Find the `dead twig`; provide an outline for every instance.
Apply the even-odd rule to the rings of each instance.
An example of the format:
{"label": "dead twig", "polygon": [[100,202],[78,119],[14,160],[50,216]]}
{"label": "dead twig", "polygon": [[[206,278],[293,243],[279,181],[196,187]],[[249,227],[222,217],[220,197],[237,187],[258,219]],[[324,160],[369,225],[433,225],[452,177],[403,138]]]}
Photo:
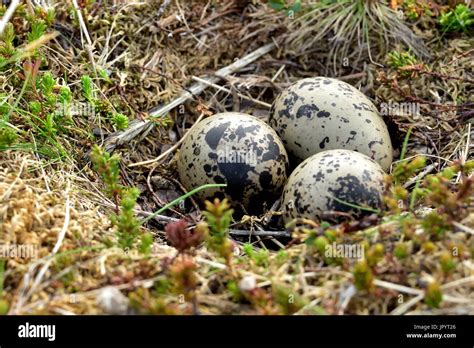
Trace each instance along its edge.
{"label": "dead twig", "polygon": [[7,24],[14,13],[20,2],[19,0],[13,0],[10,4],[10,5],[0,21],[0,35],[2,34]]}
{"label": "dead twig", "polygon": [[147,165],[153,163],[158,162],[164,159],[170,154],[178,148],[190,133],[193,128],[196,127],[203,118],[205,114],[206,113],[202,113],[193,125],[184,135],[180,140],[166,151],[154,159],[129,164],[128,167],[134,167],[143,165]]}
{"label": "dead twig", "polygon": [[[222,91],[226,92],[230,94],[232,93],[232,91],[226,88],[197,77],[192,75],[192,79],[199,82],[206,84],[220,91]],[[263,102],[259,100],[252,98],[246,96],[240,93],[237,93],[237,97],[238,96],[243,99],[250,101],[254,103],[262,106],[269,109],[271,108],[271,104]]]}

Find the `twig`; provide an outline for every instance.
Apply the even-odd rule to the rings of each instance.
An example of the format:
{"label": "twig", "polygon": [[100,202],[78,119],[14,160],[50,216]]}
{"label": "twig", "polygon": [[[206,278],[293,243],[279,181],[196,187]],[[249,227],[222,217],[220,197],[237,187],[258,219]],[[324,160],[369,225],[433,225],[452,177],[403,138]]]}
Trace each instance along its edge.
{"label": "twig", "polygon": [[[145,120],[136,120],[130,123],[129,128],[125,131],[112,134],[105,142],[105,147],[106,151],[111,152],[117,147],[127,142],[141,134],[150,130],[154,126],[153,119],[149,119]],[[231,64],[219,70],[212,76],[205,79],[209,82],[214,83],[218,82],[221,78],[229,75],[237,71],[253,62],[276,47],[274,43],[270,43],[235,61]],[[189,89],[185,91],[178,97],[168,104],[162,105],[150,110],[149,115],[155,117],[160,117],[166,114],[171,110],[204,91],[208,86],[202,83],[197,83],[192,85]]]}
{"label": "twig", "polygon": [[4,203],[4,201],[6,202],[10,196],[10,195],[18,181],[19,180],[20,180],[22,173],[23,175],[23,170],[26,163],[26,161],[24,158],[21,163],[20,167],[16,176],[14,180],[10,185],[5,191],[1,198],[0,197],[0,202]]}
{"label": "twig", "polygon": [[396,308],[391,312],[390,311],[390,315],[401,315],[403,314],[414,305],[416,304],[424,298],[424,294],[420,294],[415,297],[404,303]]}
{"label": "twig", "polygon": [[211,47],[210,47],[201,40],[195,36],[193,32],[189,26],[187,22],[186,18],[180,6],[179,1],[180,0],[176,0],[176,5],[180,14],[180,17],[184,23],[187,29],[190,34],[198,43],[202,45],[208,49],[211,49]]}
{"label": "twig", "polygon": [[89,59],[93,67],[95,73],[97,76],[96,70],[96,66],[93,55],[92,49],[93,45],[85,22],[81,12],[81,8],[79,6],[77,2],[77,0],[72,0],[73,5],[74,9],[76,12],[78,20],[80,25],[81,31],[84,35],[87,43],[86,45],[83,44],[84,47],[87,53],[88,53]]}
{"label": "twig", "polygon": [[338,311],[338,315],[344,315],[344,312],[353,296],[357,293],[357,291],[354,285],[350,285],[347,289],[342,292],[340,300],[340,307]]}
{"label": "twig", "polygon": [[443,290],[443,291],[448,289],[457,287],[465,284],[474,283],[474,276],[469,276],[471,277],[468,277],[456,280],[449,283],[447,283],[441,286],[440,289]]}
{"label": "twig", "polygon": [[438,162],[434,162],[436,163],[431,164],[428,166],[420,173],[413,178],[408,181],[403,185],[405,189],[406,188],[407,188],[414,184],[419,180],[426,176],[428,174],[435,169],[436,166],[438,166]]}
{"label": "twig", "polygon": [[[226,88],[197,77],[192,75],[192,79],[196,81],[200,82],[217,89],[217,90],[222,91],[229,93],[232,93],[232,91]],[[254,103],[265,107],[269,109],[271,108],[271,104],[266,103],[261,101],[244,95],[239,93],[237,93],[238,96],[243,99],[248,100]]]}
{"label": "twig", "polygon": [[192,129],[201,121],[205,114],[203,113],[202,113],[193,125],[183,136],[182,138],[166,151],[154,159],[133,163],[128,165],[128,167],[133,167],[150,164],[152,163],[161,161],[178,148],[189,134]]}
{"label": "twig", "polygon": [[201,257],[197,256],[195,259],[197,262],[209,265],[216,268],[221,269],[223,269],[222,270],[227,268],[227,266],[223,264],[209,260],[205,259]]}
{"label": "twig", "polygon": [[291,237],[291,233],[287,231],[267,231],[263,230],[255,231],[242,230],[234,229],[229,229],[229,234],[239,236],[262,236],[269,237],[267,236],[274,237]]}
{"label": "twig", "polygon": [[160,209],[155,212],[139,222],[143,225],[145,223],[151,219],[179,203],[189,197],[202,190],[209,189],[207,188],[225,187],[228,185],[226,184],[205,184],[194,189],[177,198],[169,203],[168,203]]}
{"label": "twig", "polygon": [[2,34],[7,24],[14,13],[20,2],[19,0],[12,0],[12,1],[10,4],[10,5],[0,21],[0,35]]}
{"label": "twig", "polygon": [[452,221],[452,224],[459,229],[463,231],[472,235],[474,235],[474,229],[472,229],[455,221]]}
{"label": "twig", "polygon": [[164,0],[158,11],[156,15],[156,20],[158,20],[163,14],[171,2],[171,0]]}
{"label": "twig", "polygon": [[474,48],[473,48],[469,50],[464,52],[456,57],[455,57],[447,64],[449,65],[453,63],[457,60],[465,56],[470,54],[470,53],[474,52]]}
{"label": "twig", "polygon": [[373,281],[374,285],[385,288],[397,291],[414,295],[424,295],[424,291],[423,290],[415,289],[401,285],[376,279],[376,280]]}

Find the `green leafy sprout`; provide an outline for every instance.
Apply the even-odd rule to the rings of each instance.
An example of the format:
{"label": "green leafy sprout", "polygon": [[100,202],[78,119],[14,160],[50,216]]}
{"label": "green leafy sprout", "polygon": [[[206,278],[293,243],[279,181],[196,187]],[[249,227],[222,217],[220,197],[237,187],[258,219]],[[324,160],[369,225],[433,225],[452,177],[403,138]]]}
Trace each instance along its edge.
{"label": "green leafy sprout", "polygon": [[474,14],[473,10],[466,5],[462,4],[458,4],[455,9],[445,13],[442,13],[439,20],[440,25],[442,29],[443,33],[448,32],[468,32],[471,28],[474,23]]}

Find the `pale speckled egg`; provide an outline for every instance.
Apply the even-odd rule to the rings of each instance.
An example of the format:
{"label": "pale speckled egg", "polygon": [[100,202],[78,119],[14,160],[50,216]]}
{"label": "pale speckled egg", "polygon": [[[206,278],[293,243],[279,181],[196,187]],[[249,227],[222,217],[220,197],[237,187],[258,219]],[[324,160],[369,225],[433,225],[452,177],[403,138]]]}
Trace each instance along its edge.
{"label": "pale speckled egg", "polygon": [[188,191],[202,185],[212,183],[226,183],[228,187],[207,189],[196,194],[201,200],[227,197],[235,204],[240,204],[251,212],[260,212],[264,202],[269,202],[279,196],[287,179],[288,159],[284,146],[277,134],[269,125],[255,117],[243,113],[229,112],[215,115],[203,120],[192,129],[181,146],[177,167],[181,182]]}
{"label": "pale speckled egg", "polygon": [[290,157],[298,163],[312,155],[329,149],[344,149],[353,150],[364,154],[377,161],[387,172],[392,162],[392,145],[387,127],[373,103],[361,92],[349,84],[336,79],[324,77],[302,79],[287,88],[275,99],[270,112],[269,124],[274,128],[283,141]]}
{"label": "pale speckled egg", "polygon": [[337,220],[337,214],[322,216],[326,212],[344,212],[358,217],[367,211],[354,206],[375,209],[381,208],[385,173],[378,163],[374,161],[367,156],[351,150],[326,150],[310,157],[297,166],[288,179],[284,189],[282,203],[283,217],[286,224],[296,218],[305,218],[313,220]]}

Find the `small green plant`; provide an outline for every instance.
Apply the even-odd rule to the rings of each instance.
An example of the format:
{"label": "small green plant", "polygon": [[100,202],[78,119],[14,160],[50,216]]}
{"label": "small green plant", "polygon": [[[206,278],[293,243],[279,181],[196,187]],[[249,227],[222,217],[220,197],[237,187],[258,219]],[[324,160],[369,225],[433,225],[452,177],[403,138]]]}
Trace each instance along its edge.
{"label": "small green plant", "polygon": [[82,88],[82,92],[83,96],[87,101],[95,104],[95,90],[94,85],[90,76],[86,75],[85,75],[81,77]]}
{"label": "small green plant", "polygon": [[10,146],[17,140],[18,136],[16,132],[11,128],[7,126],[0,126],[0,149],[9,147]]}
{"label": "small green plant", "polygon": [[136,188],[131,188],[127,189],[121,189],[121,195],[120,212],[117,216],[112,216],[112,223],[117,226],[118,245],[123,249],[132,248],[140,232],[140,224],[135,215],[133,210],[136,204],[136,201],[140,194],[140,191]]}
{"label": "small green plant", "polygon": [[[91,153],[91,159],[94,168],[105,182],[105,190],[108,196],[114,199],[116,206],[116,215],[112,216],[111,220],[113,224],[117,229],[118,245],[124,249],[133,247],[140,233],[140,223],[137,219],[133,210],[136,204],[137,199],[141,192],[136,188],[126,188],[119,183],[120,176],[119,159],[116,155],[110,156],[110,154],[98,146],[94,146]],[[147,252],[148,244],[152,245],[146,241],[148,237],[144,237],[146,242],[142,242],[141,249]]]}
{"label": "small green plant", "polygon": [[407,258],[407,257],[409,254],[409,247],[408,243],[400,242],[395,245],[395,247],[393,253],[396,258],[400,260]]}
{"label": "small green plant", "polygon": [[471,8],[464,4],[458,4],[455,9],[445,13],[442,13],[439,20],[439,23],[442,29],[443,33],[448,32],[468,32],[471,28],[474,23],[474,13]]}
{"label": "small green plant", "polygon": [[232,221],[233,208],[232,210],[226,198],[222,201],[216,198],[213,203],[206,201],[205,206],[206,210],[203,213],[209,226],[210,230],[208,238],[208,246],[218,254],[225,259],[229,267],[231,267],[232,253],[233,247],[228,235],[228,229]]}
{"label": "small green plant", "polygon": [[374,277],[371,269],[368,264],[366,258],[356,263],[352,272],[354,277],[354,284],[358,290],[365,290],[370,291],[374,288],[373,281]]}
{"label": "small green plant", "polygon": [[385,249],[382,243],[377,243],[371,246],[369,244],[367,241],[362,241],[361,244],[364,250],[364,258],[358,261],[353,267],[352,272],[354,279],[354,284],[356,288],[360,290],[373,291],[374,287],[373,281],[374,277],[373,267],[384,258],[385,253]]}
{"label": "small green plant", "polygon": [[123,114],[117,113],[112,118],[112,122],[115,127],[119,130],[124,130],[128,127],[129,121],[129,120],[127,116]]}
{"label": "small green plant", "polygon": [[275,260],[277,264],[281,266],[283,264],[288,261],[289,257],[289,255],[287,251],[283,250],[279,250],[277,253]]}
{"label": "small green plant", "polygon": [[242,247],[244,252],[250,259],[254,261],[257,266],[268,267],[269,265],[269,254],[268,250],[264,249],[255,250],[252,245],[253,244],[247,243]]}
{"label": "small green plant", "polygon": [[[440,173],[427,176],[424,182],[424,186],[420,193],[424,196],[427,203],[437,208],[440,216],[444,214],[448,217],[447,221],[463,219],[468,213],[466,206],[472,197],[474,190],[474,177],[467,175],[472,169],[474,165],[474,161],[470,161],[463,164],[456,162],[451,166],[446,168]],[[453,184],[452,180],[459,172],[461,180],[457,184]]]}
{"label": "small green plant", "polygon": [[419,64],[418,60],[409,52],[392,51],[388,53],[388,64],[393,68],[399,71],[400,75],[403,77],[407,77],[414,76],[414,72],[410,71],[410,67],[412,67]]}
{"label": "small green plant", "polygon": [[449,251],[445,251],[441,254],[440,259],[440,265],[442,270],[445,274],[449,274],[450,273],[455,269],[457,264],[455,259],[453,259],[452,255]]}
{"label": "small green plant", "polygon": [[239,302],[244,298],[244,294],[243,293],[240,289],[236,281],[234,280],[229,280],[226,285],[227,289],[230,293],[234,302]]}
{"label": "small green plant", "polygon": [[48,26],[52,26],[54,23],[56,17],[56,13],[54,8],[53,7],[49,7],[51,8],[48,8],[45,15],[45,19],[46,23]]}
{"label": "small green plant", "polygon": [[110,154],[98,146],[94,146],[91,153],[91,160],[93,164],[94,170],[98,172],[105,184],[105,191],[108,196],[113,198],[117,205],[119,201],[119,196],[123,187],[119,183],[120,171],[119,166],[120,158],[116,155],[111,156]]}
{"label": "small green plant", "polygon": [[288,17],[289,16],[293,15],[297,12],[301,10],[301,0],[293,0],[290,4],[290,1],[284,0],[269,0],[269,4],[272,9],[279,11],[285,11]]}
{"label": "small green plant", "polygon": [[411,20],[415,20],[425,15],[428,16],[433,16],[434,14],[430,7],[430,2],[423,0],[404,0],[402,6],[402,7],[407,18]]}
{"label": "small green plant", "polygon": [[168,273],[170,278],[170,282],[173,286],[173,291],[178,297],[180,302],[182,301],[181,297],[184,297],[185,300],[191,302],[194,313],[197,313],[198,307],[197,293],[196,291],[198,280],[196,273],[198,267],[191,255],[181,254],[181,256],[175,259],[173,263],[169,266]]}
{"label": "small green plant", "polygon": [[47,27],[43,20],[35,20],[31,25],[31,30],[29,34],[27,35],[28,41],[30,43],[40,38],[45,34]]}
{"label": "small green plant", "polygon": [[143,254],[145,255],[149,255],[151,252],[151,248],[153,244],[154,239],[152,234],[150,233],[144,233],[141,238],[141,242],[139,247],[139,251]]}
{"label": "small green plant", "polygon": [[286,285],[282,284],[273,284],[272,289],[272,294],[275,302],[279,307],[283,315],[288,315],[293,314],[302,308],[308,303],[302,297],[290,287]]}
{"label": "small green plant", "polygon": [[6,60],[4,59],[9,58],[15,54],[15,48],[13,44],[14,38],[15,40],[15,35],[14,28],[12,23],[8,23],[0,37],[0,59]]}
{"label": "small green plant", "polygon": [[369,249],[364,246],[367,262],[369,266],[375,266],[378,262],[382,260],[384,256],[384,245],[380,243],[379,243],[372,245]]}
{"label": "small green plant", "polygon": [[322,255],[324,255],[327,247],[329,244],[327,237],[323,236],[317,236],[319,237],[315,238],[313,244],[317,251]]}
{"label": "small green plant", "polygon": [[439,308],[441,303],[443,299],[443,295],[441,291],[440,287],[438,283],[434,281],[434,282],[429,283],[425,291],[425,296],[424,301],[429,307],[434,308]]}
{"label": "small green plant", "polygon": [[[68,151],[64,148],[64,144],[57,136],[67,133],[64,114],[59,113],[57,108],[58,102],[64,100],[61,96],[66,87],[57,88],[57,81],[49,71],[41,71],[40,69],[45,61],[45,56],[39,53],[39,48],[43,45],[38,43],[48,36],[46,32],[51,23],[50,19],[53,14],[45,12],[36,13],[25,15],[28,19],[30,30],[26,33],[26,40],[29,44],[28,54],[24,49],[14,47],[15,39],[25,39],[23,34],[16,35],[13,23],[8,23],[0,37],[0,70],[10,69],[15,77],[10,79],[11,85],[19,89],[18,93],[7,96],[12,101],[0,100],[0,111],[3,121],[10,122],[10,118],[14,115],[22,121],[28,128],[22,128],[27,135],[29,130],[34,139],[34,144],[18,144],[30,148],[44,155],[54,158],[69,158]],[[10,128],[2,131],[2,147],[11,146],[17,137],[24,135],[16,129],[16,137]],[[0,128],[4,128],[2,124]]]}
{"label": "small green plant", "polygon": [[441,237],[452,227],[448,222],[446,215],[441,215],[436,212],[432,212],[425,216],[422,222],[422,226],[424,230],[429,234],[435,237]]}
{"label": "small green plant", "polygon": [[412,161],[404,160],[400,161],[395,165],[393,169],[392,176],[396,184],[403,183],[410,178],[415,174],[422,169],[426,167],[426,158],[422,156],[418,156],[411,160]]}

